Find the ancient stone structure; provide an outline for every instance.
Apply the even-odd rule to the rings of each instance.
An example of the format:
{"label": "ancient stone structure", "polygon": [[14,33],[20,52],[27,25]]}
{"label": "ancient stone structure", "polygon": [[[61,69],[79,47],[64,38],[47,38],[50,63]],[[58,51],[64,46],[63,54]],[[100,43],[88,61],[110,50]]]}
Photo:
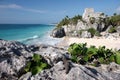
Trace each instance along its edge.
{"label": "ancient stone structure", "polygon": [[101,13],[103,12],[94,12],[94,9],[92,8],[86,8],[83,14],[83,16],[82,16],[85,21],[89,21],[89,18],[92,17],[96,18],[96,19],[100,17],[106,17]]}

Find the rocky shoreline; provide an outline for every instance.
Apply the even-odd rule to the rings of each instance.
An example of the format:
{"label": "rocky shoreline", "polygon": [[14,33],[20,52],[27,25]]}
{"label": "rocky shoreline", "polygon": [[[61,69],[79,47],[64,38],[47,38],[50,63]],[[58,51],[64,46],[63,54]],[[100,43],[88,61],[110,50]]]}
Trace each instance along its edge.
{"label": "rocky shoreline", "polygon": [[[116,15],[109,17],[104,15],[104,13],[97,13],[93,11],[95,10],[91,8],[87,8],[82,16],[79,15],[72,18],[66,17],[62,20],[52,32],[51,35],[52,36],[56,38],[66,37],[67,36],[69,38],[65,38],[62,42],[58,44],[53,46],[51,45],[42,44],[30,45],[26,45],[19,42],[13,41],[9,41],[0,39],[0,80],[120,80],[120,65],[116,64],[114,60],[113,61],[114,56],[114,52],[112,52],[110,51],[114,48],[118,48],[118,52],[120,49],[120,45],[119,47],[120,41],[120,25],[119,18],[120,20],[120,15]],[[91,49],[95,52],[94,50],[96,45],[96,47],[100,46],[104,46],[99,49],[103,54],[105,57],[104,59],[103,56],[99,58],[103,62],[108,60],[108,58],[106,58],[112,56],[108,53],[113,53],[112,57],[112,61],[110,61],[110,64],[101,64],[97,67],[91,66],[93,65],[84,64],[82,65],[78,63],[74,63],[71,61],[73,56],[68,53],[68,48],[71,43],[88,43],[89,46],[94,45]],[[83,58],[87,59],[86,62],[89,61],[87,51],[86,53],[87,57],[82,55],[78,54],[74,56],[74,59],[82,59]],[[45,63],[40,62],[40,59],[36,60],[36,63],[33,59],[34,55],[38,55],[37,59],[38,58],[40,58],[41,55]],[[76,45],[74,49],[75,49],[74,53],[81,53],[77,51],[79,50],[82,51],[80,47],[82,46],[75,44]],[[41,71],[36,74],[33,74],[31,70],[35,68]],[[26,66],[31,60],[32,62],[27,71],[25,71]],[[95,55],[90,58],[90,59],[97,60],[96,55]],[[83,52],[88,50],[86,49],[89,49],[84,46],[83,47]],[[51,67],[45,69],[43,69],[47,64]],[[117,59],[118,61],[119,63],[119,59],[120,55],[116,54]],[[109,49],[105,50],[105,46],[108,48],[112,48],[111,50]],[[43,64],[42,68],[41,69],[41,64]],[[28,70],[30,69],[32,64],[32,69]],[[77,60],[75,61],[79,61],[81,60]],[[35,63],[36,65],[33,64]]]}
{"label": "rocky shoreline", "polygon": [[[2,40],[1,38],[0,43],[0,80],[120,80],[120,65],[117,64],[113,62],[107,65],[102,65],[98,67],[94,67],[89,65],[84,65],[76,64],[69,60],[70,56],[67,51],[67,46],[66,48],[62,48],[54,46],[42,44],[40,45],[30,45],[30,46],[22,44],[22,43],[14,41],[10,41]],[[28,61],[30,60],[33,55],[34,54],[38,54],[44,57],[48,64],[52,66],[50,69],[47,69],[43,70],[39,73],[35,75],[32,75],[31,72],[24,73],[23,69]]]}

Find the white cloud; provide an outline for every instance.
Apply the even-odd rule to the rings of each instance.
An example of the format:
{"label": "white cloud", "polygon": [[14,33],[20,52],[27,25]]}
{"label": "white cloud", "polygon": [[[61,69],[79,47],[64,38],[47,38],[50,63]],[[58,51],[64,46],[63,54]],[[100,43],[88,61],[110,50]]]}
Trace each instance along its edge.
{"label": "white cloud", "polygon": [[0,5],[0,8],[10,8],[17,9],[21,9],[22,7],[18,5],[14,4],[10,4],[8,5]]}
{"label": "white cloud", "polygon": [[120,13],[120,5],[116,10],[119,15]]}
{"label": "white cloud", "polygon": [[0,10],[1,8],[4,9],[15,9],[25,11],[37,13],[42,13],[40,14],[44,13],[48,13],[48,12],[54,15],[55,14],[64,14],[68,11],[65,10],[61,11],[48,11],[35,9],[23,7],[23,6],[15,4],[10,4],[6,5],[0,5]]}
{"label": "white cloud", "polygon": [[14,9],[18,9],[31,12],[40,13],[45,13],[46,11],[39,10],[35,9],[25,8],[19,5],[15,4],[10,4],[8,5],[0,5],[0,8],[4,8],[2,9],[7,8]]}
{"label": "white cloud", "polygon": [[26,9],[24,8],[25,11],[27,11],[39,13],[45,13],[46,11],[39,10],[35,9]]}

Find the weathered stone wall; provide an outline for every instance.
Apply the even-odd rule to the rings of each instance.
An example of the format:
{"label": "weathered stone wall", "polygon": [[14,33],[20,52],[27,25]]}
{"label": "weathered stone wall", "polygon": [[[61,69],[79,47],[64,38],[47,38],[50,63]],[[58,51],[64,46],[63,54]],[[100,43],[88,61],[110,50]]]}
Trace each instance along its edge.
{"label": "weathered stone wall", "polygon": [[89,21],[89,18],[92,17],[96,18],[96,19],[100,17],[104,17],[103,18],[106,16],[102,15],[101,16],[102,12],[94,12],[94,9],[92,8],[86,8],[83,14],[83,16],[82,16],[85,21]]}

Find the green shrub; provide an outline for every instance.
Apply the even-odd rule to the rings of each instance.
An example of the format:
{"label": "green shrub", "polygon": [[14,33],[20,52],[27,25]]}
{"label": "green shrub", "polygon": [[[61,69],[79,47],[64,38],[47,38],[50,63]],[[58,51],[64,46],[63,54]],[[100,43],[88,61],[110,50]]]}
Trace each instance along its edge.
{"label": "green shrub", "polygon": [[70,22],[70,20],[68,16],[67,16],[59,22],[56,27],[59,28],[60,28],[65,25],[68,25]]}
{"label": "green shrub", "polygon": [[95,23],[95,18],[94,17],[90,17],[89,20],[91,24]]}
{"label": "green shrub", "polygon": [[84,29],[80,30],[77,32],[81,35],[83,31],[87,31],[86,30],[82,30]]}
{"label": "green shrub", "polygon": [[100,37],[101,35],[99,31],[96,31],[94,35]]}
{"label": "green shrub", "polygon": [[[88,63],[89,64],[96,65],[97,67],[98,63],[103,64],[109,64],[111,62],[117,62],[115,63],[120,64],[120,52],[115,52],[111,49],[106,49],[106,47],[105,46],[101,46],[98,48],[94,47],[96,46],[85,47],[87,46],[86,42],[85,44],[79,44],[73,43],[75,44],[71,44],[68,49],[68,51],[71,55],[71,60],[76,63],[84,64]],[[94,61],[95,59],[95,63]]]}
{"label": "green shrub", "polygon": [[78,15],[76,16],[74,16],[74,17],[70,19],[73,24],[76,25],[78,22],[78,20],[82,20],[82,16]]}
{"label": "green shrub", "polygon": [[67,16],[58,23],[56,27],[59,28],[60,28],[65,25],[72,24],[76,25],[78,22],[78,20],[82,20],[82,16],[80,15],[75,16],[77,15],[73,16],[75,17],[70,18]]}
{"label": "green shrub", "polygon": [[114,26],[119,26],[120,24],[120,15],[114,15],[110,17],[111,24]]}
{"label": "green shrub", "polygon": [[112,33],[116,32],[116,28],[115,27],[111,27],[108,31],[110,33]]}
{"label": "green shrub", "polygon": [[[74,62],[76,62],[76,63],[80,61],[81,59],[79,58],[81,54],[82,55],[86,55],[87,50],[86,43],[84,44],[79,44],[73,43],[73,45],[72,43],[68,49],[68,52],[71,54],[72,58],[71,60]],[[80,57],[82,58],[82,56]]]}
{"label": "green shrub", "polygon": [[93,28],[89,28],[88,31],[89,32],[90,32],[92,36],[94,36],[96,32],[97,31]]}
{"label": "green shrub", "polygon": [[116,52],[115,57],[115,62],[118,64],[120,64],[120,52]]}
{"label": "green shrub", "polygon": [[102,46],[100,46],[98,49],[97,53],[98,57],[99,58],[103,58],[105,60],[101,62],[101,61],[98,62],[103,63],[107,64],[115,60],[113,60],[114,52],[113,53],[112,49],[106,49],[105,46],[100,47]]}
{"label": "green shrub", "polygon": [[44,69],[50,68],[50,65],[48,64],[47,63],[41,55],[35,54],[34,54],[31,61],[29,61],[24,69],[26,72],[30,72],[28,71],[32,72],[32,75],[34,75],[43,70]]}

